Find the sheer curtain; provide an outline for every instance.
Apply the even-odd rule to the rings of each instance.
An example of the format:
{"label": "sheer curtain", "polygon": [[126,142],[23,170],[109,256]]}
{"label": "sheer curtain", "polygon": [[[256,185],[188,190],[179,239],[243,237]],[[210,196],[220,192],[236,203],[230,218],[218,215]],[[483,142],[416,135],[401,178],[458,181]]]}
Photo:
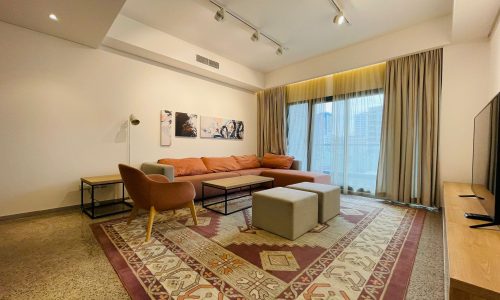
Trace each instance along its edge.
{"label": "sheer curtain", "polygon": [[294,156],[297,160],[301,161],[301,170],[307,170],[308,166],[308,132],[309,112],[308,114],[309,106],[309,102],[305,101],[293,103],[288,105],[287,112],[287,124],[288,122],[287,131],[287,143],[288,141],[287,150],[287,154]]}

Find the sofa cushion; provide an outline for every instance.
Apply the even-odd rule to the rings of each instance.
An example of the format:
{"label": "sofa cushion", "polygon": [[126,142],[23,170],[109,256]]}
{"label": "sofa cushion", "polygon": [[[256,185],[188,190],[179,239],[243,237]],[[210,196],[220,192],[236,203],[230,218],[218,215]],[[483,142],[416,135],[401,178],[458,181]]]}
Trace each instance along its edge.
{"label": "sofa cushion", "polygon": [[235,158],[230,156],[231,157],[203,157],[201,158],[206,167],[209,171],[210,172],[224,172],[233,171],[241,169],[240,165],[238,163]]}
{"label": "sofa cushion", "polygon": [[[217,173],[212,173],[197,175],[176,177],[173,182],[191,182],[195,188],[196,194],[195,199],[198,200],[202,198],[202,187],[201,182],[204,181],[241,176],[235,172],[221,172]],[[210,197],[218,195],[223,195],[224,191],[220,189],[216,189],[211,187],[205,187],[205,196]]]}
{"label": "sofa cushion", "polygon": [[172,165],[174,168],[174,177],[181,176],[196,175],[208,173],[209,172],[202,160],[199,158],[189,158],[177,159],[169,158],[159,159],[158,162],[159,164]]}
{"label": "sofa cushion", "polygon": [[289,169],[292,165],[294,160],[293,156],[282,155],[278,155],[269,153],[266,153],[263,158],[262,161],[262,167],[278,169]]}
{"label": "sofa cushion", "polygon": [[266,170],[271,170],[268,168],[255,168],[251,169],[247,169],[235,171],[237,173],[241,176],[250,175],[255,175],[260,176],[262,172]]}
{"label": "sofa cushion", "polygon": [[274,185],[278,187],[282,187],[293,184],[303,182],[311,182],[327,184],[331,184],[331,179],[329,175],[321,173],[310,172],[293,170],[273,169],[271,170],[265,170],[261,172],[261,176],[271,177],[275,179]]}
{"label": "sofa cushion", "polygon": [[249,169],[260,168],[261,166],[261,164],[257,156],[255,155],[244,155],[240,156],[233,156],[236,160],[242,169]]}

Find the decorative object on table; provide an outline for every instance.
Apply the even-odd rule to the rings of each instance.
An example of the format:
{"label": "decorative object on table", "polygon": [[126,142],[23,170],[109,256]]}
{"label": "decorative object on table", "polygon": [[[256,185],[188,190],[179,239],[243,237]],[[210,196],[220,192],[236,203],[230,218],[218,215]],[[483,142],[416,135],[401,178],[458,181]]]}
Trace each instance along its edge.
{"label": "decorative object on table", "polygon": [[179,112],[175,112],[175,136],[180,137],[197,137],[198,134],[197,129],[197,124],[198,116],[195,114],[190,114]]}
{"label": "decorative object on table", "polygon": [[[161,222],[156,226],[150,243],[144,244],[144,231],[147,215],[141,215],[127,227],[125,219],[117,219],[90,225],[93,232],[132,299],[153,299],[175,297],[189,299],[211,295],[215,298],[248,299],[309,299],[316,295],[347,295],[351,299],[383,299],[404,299],[410,280],[426,213],[422,210],[403,206],[388,205],[378,201],[350,195],[342,195],[341,214],[325,224],[319,225],[293,242],[255,227],[251,224],[253,209],[247,209],[225,217],[197,206],[199,225],[194,226],[188,209],[177,210],[177,215],[167,211],[161,214]],[[223,196],[212,200],[217,202],[223,200]],[[252,200],[249,196],[241,201]]]}
{"label": "decorative object on table", "polygon": [[174,210],[184,208],[190,208],[192,218],[194,225],[197,225],[197,219],[194,204],[195,191],[193,185],[189,182],[169,182],[166,176],[155,174],[146,175],[144,172],[124,164],[119,164],[119,168],[124,184],[134,203],[133,209],[126,224],[130,224],[132,220],[136,218],[139,209],[145,209],[149,211],[149,217],[146,232],[146,237],[145,241],[148,242],[151,236],[154,219],[157,211]]}
{"label": "decorative object on table", "polygon": [[201,116],[201,138],[229,139],[235,139],[242,140],[244,135],[244,126],[243,121],[213,117]]}
{"label": "decorative object on table", "polygon": [[140,121],[134,114],[130,114],[129,118],[128,127],[128,162],[130,165],[131,161],[131,125],[136,126],[140,124]]}
{"label": "decorative object on table", "polygon": [[[129,199],[125,197],[125,187],[120,175],[109,175],[105,176],[81,177],[80,191],[81,195],[81,210],[86,214],[93,219],[116,214],[130,211],[131,204],[124,200]],[[95,188],[115,184],[122,184],[122,194],[121,198],[101,201],[96,203],[95,194]],[[90,186],[90,203],[85,205],[84,201],[84,184]],[[123,206],[121,210],[112,210],[111,207]]]}
{"label": "decorative object on table", "polygon": [[161,112],[160,119],[161,125],[160,142],[161,146],[170,146],[171,144],[172,116],[172,111],[166,110],[162,110]]}

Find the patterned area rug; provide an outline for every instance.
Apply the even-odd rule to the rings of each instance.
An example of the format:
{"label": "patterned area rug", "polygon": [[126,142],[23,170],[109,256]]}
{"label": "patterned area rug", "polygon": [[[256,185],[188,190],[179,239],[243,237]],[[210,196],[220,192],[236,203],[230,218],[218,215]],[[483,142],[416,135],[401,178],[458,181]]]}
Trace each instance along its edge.
{"label": "patterned area rug", "polygon": [[[127,226],[125,218],[118,219],[92,225],[93,231],[132,299],[352,299],[404,299],[410,277],[426,211],[386,204],[376,200],[353,196],[341,196],[341,214],[325,224],[321,224],[295,241],[291,241],[251,226],[251,208],[225,217],[198,207],[199,226],[194,226],[187,210],[163,213],[156,219],[151,240],[145,244],[146,215],[140,217]],[[244,198],[240,201],[250,201]]]}

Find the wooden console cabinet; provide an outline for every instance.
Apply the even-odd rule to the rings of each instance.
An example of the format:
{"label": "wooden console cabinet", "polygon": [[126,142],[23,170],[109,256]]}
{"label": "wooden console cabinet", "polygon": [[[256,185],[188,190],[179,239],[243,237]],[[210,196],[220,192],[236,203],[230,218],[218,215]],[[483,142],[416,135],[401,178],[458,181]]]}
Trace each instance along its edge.
{"label": "wooden console cabinet", "polygon": [[470,184],[456,183],[444,183],[443,199],[444,215],[443,223],[444,227],[445,258],[447,262],[449,278],[449,300],[486,300],[495,299],[500,300],[500,228],[496,226],[479,229],[470,229],[470,225],[479,224],[485,222],[463,218],[465,212],[486,214],[478,199],[470,198],[460,198],[459,194],[472,194]]}

